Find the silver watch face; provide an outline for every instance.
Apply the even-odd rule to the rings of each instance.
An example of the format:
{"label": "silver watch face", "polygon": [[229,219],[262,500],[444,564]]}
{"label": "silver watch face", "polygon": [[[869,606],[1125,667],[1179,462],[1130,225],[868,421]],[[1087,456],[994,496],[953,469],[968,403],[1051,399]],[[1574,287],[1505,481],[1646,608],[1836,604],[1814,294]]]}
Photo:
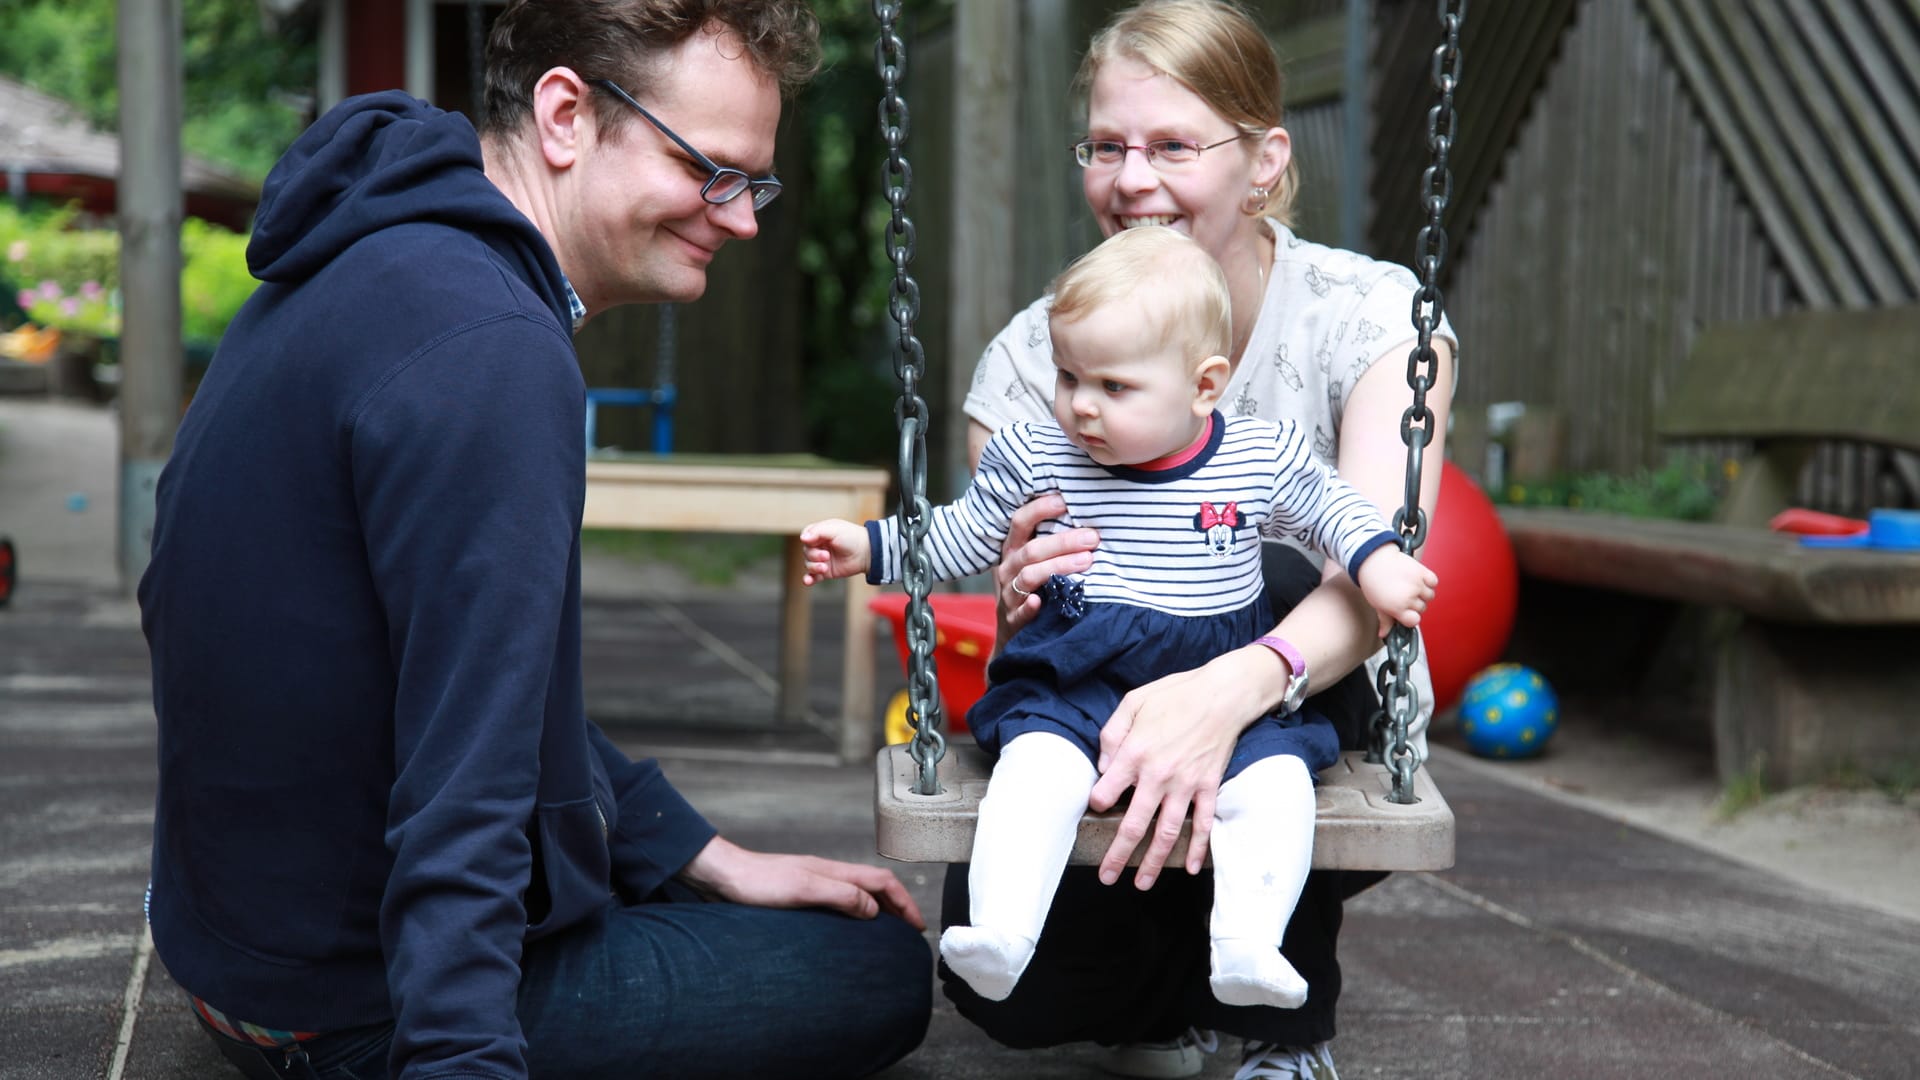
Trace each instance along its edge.
{"label": "silver watch face", "polygon": [[1308,677],[1304,674],[1296,674],[1291,677],[1282,702],[1284,712],[1290,713],[1298,710],[1308,695]]}

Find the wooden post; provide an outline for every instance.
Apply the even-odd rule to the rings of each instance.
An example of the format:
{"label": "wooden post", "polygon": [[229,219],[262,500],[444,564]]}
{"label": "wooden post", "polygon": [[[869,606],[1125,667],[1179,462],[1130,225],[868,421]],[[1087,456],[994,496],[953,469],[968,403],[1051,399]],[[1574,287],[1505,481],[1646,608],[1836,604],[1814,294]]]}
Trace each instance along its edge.
{"label": "wooden post", "polygon": [[120,165],[117,212],[121,237],[120,280],[123,303],[119,404],[121,442],[119,560],[123,587],[132,591],[148,564],[158,476],[172,448],[183,397],[184,363],[182,342],[180,226],[183,206],[180,139],[183,72],[180,50],[180,0],[118,0],[117,71],[120,93]]}
{"label": "wooden post", "polygon": [[[954,421],[946,425],[947,458],[959,474],[966,469],[966,424],[957,407],[969,389],[977,357],[1016,309],[1019,298],[1014,295],[1014,208],[1021,195],[1018,185],[1018,60],[1022,53],[1020,40],[1021,4],[1016,0],[973,0],[956,6],[957,42],[955,68],[952,273],[951,314],[947,353],[950,358],[947,383]],[[953,491],[964,489],[964,474]]]}

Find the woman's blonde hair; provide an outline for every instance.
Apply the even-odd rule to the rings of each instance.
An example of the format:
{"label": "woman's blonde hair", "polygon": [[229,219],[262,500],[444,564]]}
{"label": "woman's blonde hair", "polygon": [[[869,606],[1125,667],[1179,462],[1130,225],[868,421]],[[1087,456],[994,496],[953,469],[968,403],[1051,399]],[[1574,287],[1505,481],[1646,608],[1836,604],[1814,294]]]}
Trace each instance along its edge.
{"label": "woman's blonde hair", "polygon": [[1229,352],[1232,339],[1231,302],[1225,275],[1215,260],[1196,241],[1166,226],[1138,226],[1117,233],[1071,264],[1051,283],[1050,321],[1074,323],[1100,310],[1121,304],[1145,316],[1157,332],[1147,343],[1157,348],[1175,342],[1188,348],[1190,364]]}
{"label": "woman's blonde hair", "polygon": [[[1074,79],[1074,92],[1084,108],[1097,74],[1105,63],[1122,58],[1136,60],[1178,81],[1244,134],[1258,134],[1282,125],[1284,80],[1278,58],[1269,40],[1245,10],[1228,0],[1144,0],[1118,13],[1093,39]],[[1299,185],[1298,169],[1291,159],[1279,182],[1258,209],[1291,226]]]}

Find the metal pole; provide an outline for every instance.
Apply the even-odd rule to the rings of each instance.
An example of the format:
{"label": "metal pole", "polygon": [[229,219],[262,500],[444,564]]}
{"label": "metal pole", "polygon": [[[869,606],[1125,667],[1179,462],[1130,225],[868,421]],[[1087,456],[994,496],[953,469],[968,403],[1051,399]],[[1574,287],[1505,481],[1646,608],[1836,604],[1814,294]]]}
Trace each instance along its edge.
{"label": "metal pole", "polygon": [[1369,61],[1372,0],[1347,0],[1343,82],[1342,87],[1344,142],[1343,192],[1339,206],[1339,245],[1349,250],[1364,251],[1369,174]]}
{"label": "metal pole", "polygon": [[667,303],[658,306],[658,320],[654,384],[652,389],[653,409],[653,428],[652,451],[658,455],[672,452],[674,429],[674,409],[677,399],[675,383],[677,358],[677,318],[680,304]]}
{"label": "metal pole", "polygon": [[180,0],[118,0],[117,71],[120,95],[120,167],[117,214],[121,239],[120,274],[123,314],[120,348],[121,383],[119,393],[121,448],[118,552],[123,588],[133,589],[148,564],[158,476],[172,448],[183,397],[180,228],[182,203],[180,128],[182,79]]}
{"label": "metal pole", "polygon": [[480,0],[469,0],[466,9],[466,17],[468,40],[468,78],[470,110],[468,115],[476,128],[484,126],[486,115],[485,80],[485,57],[487,26],[484,5]]}

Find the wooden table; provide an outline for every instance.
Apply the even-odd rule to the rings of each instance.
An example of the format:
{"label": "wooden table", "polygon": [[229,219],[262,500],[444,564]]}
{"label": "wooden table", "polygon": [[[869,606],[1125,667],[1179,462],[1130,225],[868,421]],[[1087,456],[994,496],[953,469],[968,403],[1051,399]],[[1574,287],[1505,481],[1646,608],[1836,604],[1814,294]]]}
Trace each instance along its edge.
{"label": "wooden table", "polygon": [[[778,710],[782,720],[799,720],[805,715],[811,633],[807,592],[800,580],[804,565],[798,534],[805,525],[830,516],[860,522],[882,516],[889,477],[883,470],[842,466],[810,455],[671,455],[596,456],[588,460],[583,528],[776,534],[784,536]],[[837,753],[848,763],[868,758],[879,744],[873,697],[874,667],[873,618],[866,605],[875,590],[859,577],[845,580],[846,627]]]}

